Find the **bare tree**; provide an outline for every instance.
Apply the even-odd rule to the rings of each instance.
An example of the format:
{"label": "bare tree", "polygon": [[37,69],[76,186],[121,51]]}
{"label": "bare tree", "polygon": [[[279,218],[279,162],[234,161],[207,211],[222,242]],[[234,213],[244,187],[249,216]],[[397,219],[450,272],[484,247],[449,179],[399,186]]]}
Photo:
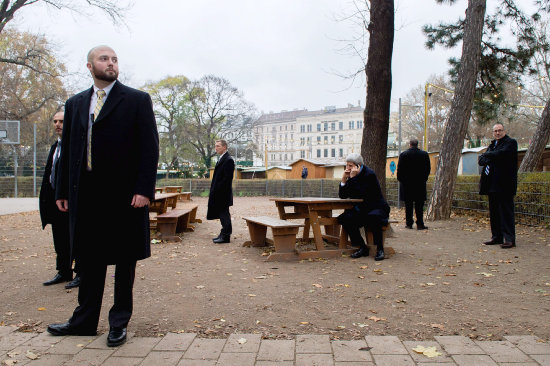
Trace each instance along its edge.
{"label": "bare tree", "polygon": [[385,192],[385,173],[391,96],[392,78],[391,67],[394,33],[394,0],[372,0],[370,7],[370,21],[367,28],[370,35],[370,41],[368,51],[368,61],[365,69],[367,85],[366,107],[364,113],[364,123],[361,152],[366,164],[374,170],[381,184],[382,192]]}
{"label": "bare tree", "polygon": [[457,80],[457,85],[452,103],[448,122],[445,129],[442,147],[439,157],[434,185],[427,212],[430,219],[437,220],[450,218],[452,200],[460,155],[471,114],[473,103],[481,53],[481,45],[486,7],[486,0],[468,0],[468,5],[464,22],[464,29],[462,53]]}
{"label": "bare tree", "polygon": [[[130,5],[124,5],[129,1],[105,0],[1,0],[0,7],[0,35],[4,32],[6,26],[14,17],[17,13],[25,7],[39,3],[42,3],[60,10],[65,9],[81,15],[87,15],[90,9],[94,8],[98,9],[104,13],[115,23],[123,22],[125,13]],[[30,46],[25,53],[19,54],[18,57],[11,57],[5,54],[4,50],[0,50],[0,63],[8,63],[31,68],[36,72],[42,72],[42,69],[35,67],[37,59],[41,64],[48,58],[41,48]]]}
{"label": "bare tree", "polygon": [[546,104],[532,141],[523,159],[519,169],[520,172],[530,172],[535,170],[541,158],[547,143],[550,137],[550,98]]}

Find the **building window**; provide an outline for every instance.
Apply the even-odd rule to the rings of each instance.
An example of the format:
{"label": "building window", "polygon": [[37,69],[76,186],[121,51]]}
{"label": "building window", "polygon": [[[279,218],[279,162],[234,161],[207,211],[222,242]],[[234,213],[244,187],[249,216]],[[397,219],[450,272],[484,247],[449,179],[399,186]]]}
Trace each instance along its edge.
{"label": "building window", "polygon": [[328,136],[324,136],[324,144],[328,144]]}
{"label": "building window", "polygon": [[328,149],[324,149],[324,157],[328,157]]}
{"label": "building window", "polygon": [[339,150],[339,157],[342,158],[343,156],[343,150],[341,147]]}
{"label": "building window", "polygon": [[331,137],[331,144],[334,144],[335,142],[335,137],[333,134]]}
{"label": "building window", "polygon": [[324,131],[328,131],[328,122],[325,122],[323,128],[324,126]]}
{"label": "building window", "polygon": [[312,132],[312,126],[310,123],[307,127],[307,132]]}
{"label": "building window", "polygon": [[290,154],[290,159],[292,162],[293,158],[293,154]]}
{"label": "building window", "polygon": [[333,149],[331,149],[331,157],[335,158],[336,156],[336,151],[333,147]]}
{"label": "building window", "polygon": [[321,130],[321,125],[319,122],[317,125],[317,131],[320,132]]}
{"label": "building window", "polygon": [[361,120],[362,121],[357,121],[357,127],[358,129],[362,129],[363,127],[363,121]]}
{"label": "building window", "polygon": [[344,126],[343,122],[344,121],[339,121],[339,130],[343,130],[343,124]]}
{"label": "building window", "polygon": [[319,149],[317,149],[317,157],[320,158],[321,156],[321,150]]}
{"label": "building window", "polygon": [[305,132],[305,125],[301,125],[300,128],[300,132],[303,133]]}
{"label": "building window", "polygon": [[311,145],[311,137],[307,137],[307,144],[310,145]]}
{"label": "building window", "polygon": [[300,151],[300,158],[305,158],[305,151]]}
{"label": "building window", "polygon": [[350,129],[354,129],[354,121],[349,121],[349,125],[348,128]]}
{"label": "building window", "polygon": [[300,138],[300,144],[302,147],[305,143],[305,138],[301,137],[303,138]]}
{"label": "building window", "polygon": [[293,126],[295,125],[291,125],[291,130],[293,130]]}
{"label": "building window", "polygon": [[336,128],[336,123],[335,122],[331,122],[331,130],[333,130],[333,132]]}
{"label": "building window", "polygon": [[321,137],[319,136],[317,136],[317,144],[320,144],[321,142]]}
{"label": "building window", "polygon": [[339,135],[339,143],[343,143],[343,135]]}

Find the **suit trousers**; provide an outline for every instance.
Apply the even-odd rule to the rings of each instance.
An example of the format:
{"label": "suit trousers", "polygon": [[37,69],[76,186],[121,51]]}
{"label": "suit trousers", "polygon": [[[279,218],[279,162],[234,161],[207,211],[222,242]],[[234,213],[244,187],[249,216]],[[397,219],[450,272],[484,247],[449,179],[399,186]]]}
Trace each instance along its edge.
{"label": "suit trousers", "polygon": [[406,200],[405,203],[406,221],[406,225],[412,226],[414,222],[413,217],[413,205],[416,216],[416,224],[420,227],[424,226],[423,216],[423,212],[424,200],[418,200],[414,201],[412,200]]}
{"label": "suit trousers", "polygon": [[222,227],[220,235],[221,237],[228,238],[232,233],[232,225],[231,218],[229,210],[229,206],[220,209],[219,213],[219,217]]}
{"label": "suit trousers", "polygon": [[[64,213],[59,211],[55,213],[55,218],[51,224],[54,244],[54,248],[56,253],[56,268],[60,275],[66,278],[72,277],[72,263],[69,230],[69,220],[68,213]],[[53,209],[57,211],[57,206]]]}
{"label": "suit trousers", "polygon": [[338,218],[338,222],[342,225],[344,229],[348,234],[352,245],[362,247],[366,247],[365,242],[360,232],[360,228],[364,226],[368,228],[372,233],[374,243],[378,249],[382,249],[383,243],[382,223],[379,217],[374,215],[367,215],[364,217],[353,210],[345,210]]}
{"label": "suit trousers", "polygon": [[[82,331],[93,331],[97,330],[100,314],[105,284],[105,280],[107,269],[107,264],[83,262],[81,260],[80,267],[80,274],[81,282],[79,287],[78,300],[79,304],[75,310],[69,322],[71,326]],[[111,327],[127,327],[133,311],[133,287],[135,276],[136,261],[131,261],[117,263],[115,269],[114,302],[109,312],[109,323]]]}
{"label": "suit trousers", "polygon": [[514,202],[514,196],[509,194],[489,193],[489,202],[490,220],[492,236],[492,239],[496,241],[502,241],[503,239],[506,241],[515,243],[515,225]]}

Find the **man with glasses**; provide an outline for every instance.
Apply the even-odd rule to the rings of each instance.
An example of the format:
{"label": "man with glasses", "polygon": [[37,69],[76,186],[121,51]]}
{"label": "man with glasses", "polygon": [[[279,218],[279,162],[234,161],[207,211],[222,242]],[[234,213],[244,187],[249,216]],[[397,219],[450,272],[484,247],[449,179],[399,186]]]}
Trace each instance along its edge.
{"label": "man with glasses", "polygon": [[500,122],[493,126],[493,134],[494,138],[488,147],[486,152],[479,156],[478,162],[481,167],[480,190],[480,195],[488,195],[492,238],[484,243],[486,245],[495,245],[500,244],[502,248],[508,249],[516,246],[515,237],[514,204],[514,198],[517,188],[517,141],[507,136],[504,127]]}

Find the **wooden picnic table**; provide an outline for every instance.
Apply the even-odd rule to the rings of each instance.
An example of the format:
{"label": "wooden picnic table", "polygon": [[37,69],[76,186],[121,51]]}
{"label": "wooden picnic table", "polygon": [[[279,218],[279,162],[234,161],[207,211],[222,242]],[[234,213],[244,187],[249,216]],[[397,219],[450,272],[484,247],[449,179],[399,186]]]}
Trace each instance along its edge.
{"label": "wooden picnic table", "polygon": [[[303,258],[335,257],[355,250],[347,247],[347,241],[340,237],[339,225],[336,217],[333,217],[333,210],[351,209],[355,204],[362,202],[362,199],[318,198],[320,197],[298,197],[294,198],[272,198],[278,209],[280,219],[284,220],[293,219],[304,219],[304,226],[303,241],[309,241],[309,228],[311,227],[317,251],[302,253]],[[323,238],[340,244],[337,250],[328,250],[324,249]],[[325,236],[321,231],[321,226],[325,226]],[[286,208],[292,208],[292,211],[287,212]]]}
{"label": "wooden picnic table", "polygon": [[155,212],[158,214],[162,214],[166,212],[169,205],[173,210],[177,204],[177,200],[179,196],[179,193],[155,193],[155,197],[152,201],[149,208],[149,212]]}
{"label": "wooden picnic table", "polygon": [[167,186],[163,187],[163,193],[181,193],[183,190],[183,186]]}

